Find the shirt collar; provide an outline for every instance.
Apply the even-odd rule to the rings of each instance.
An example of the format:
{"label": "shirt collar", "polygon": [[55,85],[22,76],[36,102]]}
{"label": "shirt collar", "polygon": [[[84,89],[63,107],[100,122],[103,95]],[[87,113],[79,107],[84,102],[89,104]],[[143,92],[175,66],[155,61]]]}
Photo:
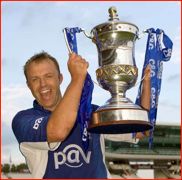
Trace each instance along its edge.
{"label": "shirt collar", "polygon": [[37,100],[35,100],[34,99],[33,104],[34,109],[41,111],[52,113],[50,112],[52,111],[44,109],[43,107],[38,104]]}

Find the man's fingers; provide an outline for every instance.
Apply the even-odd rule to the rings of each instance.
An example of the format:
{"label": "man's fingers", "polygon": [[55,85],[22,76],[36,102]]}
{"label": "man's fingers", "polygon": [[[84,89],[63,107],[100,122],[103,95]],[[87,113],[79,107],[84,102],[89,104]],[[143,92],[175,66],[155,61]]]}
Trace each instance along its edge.
{"label": "man's fingers", "polygon": [[74,62],[82,60],[82,56],[78,55],[74,52],[73,53],[69,53],[69,61],[74,61]]}
{"label": "man's fingers", "polygon": [[85,63],[87,61],[85,59],[81,59],[80,62]]}
{"label": "man's fingers", "polygon": [[69,60],[75,59],[74,58],[78,55],[74,52],[68,54],[69,56]]}
{"label": "man's fingers", "polygon": [[83,60],[82,56],[78,55],[74,52],[72,53],[67,54],[69,55],[68,65],[69,67],[72,63],[74,65],[75,64],[76,66],[76,63],[78,67],[79,63],[81,63],[80,66],[81,64],[80,68],[82,65],[82,68],[86,68],[86,70],[89,66],[89,64],[84,58]]}
{"label": "man's fingers", "polygon": [[87,61],[86,64],[87,70],[89,66],[89,63]]}
{"label": "man's fingers", "polygon": [[84,59],[81,59],[79,62],[83,63],[87,69],[89,67],[89,63]]}

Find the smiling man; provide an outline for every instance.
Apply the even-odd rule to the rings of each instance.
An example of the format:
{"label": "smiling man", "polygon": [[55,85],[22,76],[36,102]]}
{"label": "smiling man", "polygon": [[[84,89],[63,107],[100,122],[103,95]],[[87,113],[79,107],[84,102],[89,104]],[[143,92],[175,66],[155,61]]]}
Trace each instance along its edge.
{"label": "smiling man", "polygon": [[[71,75],[71,81],[66,90],[64,96],[61,95],[60,86],[64,77],[60,72],[59,66],[55,58],[51,56],[46,52],[42,52],[31,57],[26,63],[24,67],[24,73],[27,81],[27,85],[35,99],[33,103],[33,108],[21,111],[17,113],[12,122],[12,128],[20,146],[20,150],[26,159],[29,170],[35,179],[107,179],[111,177],[106,167],[104,153],[105,153],[104,140],[103,135],[97,134],[90,134],[88,149],[84,153],[83,148],[81,134],[81,127],[77,120],[79,106],[81,95],[89,64],[81,56],[74,53],[69,54],[68,65],[68,69]],[[144,94],[150,100],[150,91],[148,95],[148,87],[149,89],[147,77]],[[92,110],[93,112],[99,107],[95,105],[92,105]],[[144,101],[144,107],[148,107],[148,101]]]}
{"label": "smiling man", "polygon": [[[45,55],[44,53],[45,57],[41,57],[40,61],[36,60],[37,56],[29,60],[25,66],[24,71],[27,81],[27,85],[30,89],[33,95],[37,101],[39,105],[43,106],[44,108],[45,109],[53,111],[61,99],[61,94],[59,85],[60,85],[63,79],[63,77],[61,73],[60,75],[60,70],[58,65],[55,59],[51,57],[46,57],[46,53]],[[56,67],[57,71],[54,71]]]}
{"label": "smiling man", "polygon": [[[35,179],[58,179],[81,178],[106,179],[111,177],[107,170],[103,157],[104,151],[103,144],[103,140],[100,135],[94,134],[90,136],[89,145],[87,152],[83,152],[81,133],[81,128],[77,121],[77,114],[79,106],[82,90],[87,73],[87,69],[89,65],[81,56],[74,54],[76,53],[69,54],[68,69],[71,75],[71,81],[65,92],[64,96],[62,97],[60,89],[60,85],[63,79],[63,76],[60,72],[59,66],[55,58],[44,52],[32,56],[26,63],[23,70],[27,80],[27,85],[35,98],[33,105],[33,108],[19,112],[14,118],[12,124],[13,131],[20,145],[20,149],[23,155],[25,156],[28,167],[31,173]],[[99,106],[92,105],[93,112]]]}

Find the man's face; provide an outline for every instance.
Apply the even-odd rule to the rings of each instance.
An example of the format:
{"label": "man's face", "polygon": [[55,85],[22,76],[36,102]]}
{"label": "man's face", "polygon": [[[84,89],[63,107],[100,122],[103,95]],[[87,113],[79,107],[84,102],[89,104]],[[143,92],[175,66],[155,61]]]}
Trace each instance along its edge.
{"label": "man's face", "polygon": [[53,111],[56,107],[61,99],[61,94],[59,85],[60,85],[63,79],[62,75],[63,74],[59,75],[55,65],[52,61],[48,59],[49,60],[45,60],[38,64],[33,62],[33,63],[30,64],[27,70],[27,84],[36,100],[37,100],[39,105],[43,106],[43,108],[49,110]]}

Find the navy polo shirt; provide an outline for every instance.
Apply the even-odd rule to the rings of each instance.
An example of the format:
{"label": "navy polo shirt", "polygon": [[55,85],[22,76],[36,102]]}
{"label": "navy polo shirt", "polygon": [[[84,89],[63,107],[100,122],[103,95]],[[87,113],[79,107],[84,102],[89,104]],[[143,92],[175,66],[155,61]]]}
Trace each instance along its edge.
{"label": "navy polo shirt", "polygon": [[[74,126],[66,140],[62,142],[57,142],[48,144],[47,139],[47,123],[52,112],[44,109],[35,100],[33,104],[33,108],[18,112],[14,118],[12,124],[12,128],[20,147],[20,151],[24,156],[26,160],[29,170],[35,179],[107,179],[111,177],[106,167],[105,162],[105,151],[104,140],[103,135],[97,134],[89,134],[89,145],[87,150],[85,153],[83,150],[81,134],[81,129],[80,124],[76,121]],[[93,112],[99,107],[95,105],[92,105]]]}

